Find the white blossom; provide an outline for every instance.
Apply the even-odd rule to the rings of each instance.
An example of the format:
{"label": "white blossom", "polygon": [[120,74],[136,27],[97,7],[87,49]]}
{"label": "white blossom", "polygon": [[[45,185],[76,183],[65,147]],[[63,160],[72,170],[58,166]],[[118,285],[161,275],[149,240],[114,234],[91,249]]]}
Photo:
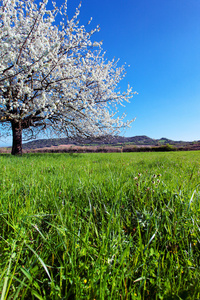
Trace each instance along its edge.
{"label": "white blossom", "polygon": [[[93,34],[99,31],[99,26],[88,32],[85,27],[80,25],[78,20],[81,4],[77,8],[73,17],[69,19],[67,13],[67,0],[59,10],[54,2],[52,11],[47,9],[48,0],[43,0],[38,6],[34,0],[1,0],[0,5],[0,86],[0,124],[12,124],[16,121],[21,122],[21,126],[27,134],[39,129],[53,128],[56,132],[65,133],[69,136],[78,135],[82,136],[87,135],[93,136],[116,133],[124,126],[128,126],[131,122],[122,122],[125,116],[119,117],[117,112],[117,106],[129,101],[133,94],[130,85],[126,92],[120,93],[118,89],[119,82],[125,75],[125,66],[117,67],[117,60],[107,61],[101,47],[102,42],[92,42],[91,38]],[[62,19],[58,26],[57,18]]]}

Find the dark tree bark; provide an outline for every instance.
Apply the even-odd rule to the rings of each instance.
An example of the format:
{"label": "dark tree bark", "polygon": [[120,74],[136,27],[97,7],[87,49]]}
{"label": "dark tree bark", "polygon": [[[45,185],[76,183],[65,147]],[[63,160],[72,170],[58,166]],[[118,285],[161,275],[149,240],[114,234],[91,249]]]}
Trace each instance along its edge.
{"label": "dark tree bark", "polygon": [[12,126],[13,139],[12,150],[11,154],[14,155],[22,155],[22,126],[21,121],[14,121],[14,120],[11,122]]}

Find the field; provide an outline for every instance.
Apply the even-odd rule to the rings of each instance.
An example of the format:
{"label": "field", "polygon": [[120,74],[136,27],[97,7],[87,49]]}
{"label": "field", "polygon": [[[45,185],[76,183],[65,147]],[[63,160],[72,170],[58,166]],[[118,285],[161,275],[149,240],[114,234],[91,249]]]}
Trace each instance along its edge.
{"label": "field", "polygon": [[0,154],[0,299],[89,299],[93,300],[114,299],[200,299],[200,189],[200,151],[195,152],[133,153],[47,154],[26,154],[21,157],[14,157],[7,154]]}

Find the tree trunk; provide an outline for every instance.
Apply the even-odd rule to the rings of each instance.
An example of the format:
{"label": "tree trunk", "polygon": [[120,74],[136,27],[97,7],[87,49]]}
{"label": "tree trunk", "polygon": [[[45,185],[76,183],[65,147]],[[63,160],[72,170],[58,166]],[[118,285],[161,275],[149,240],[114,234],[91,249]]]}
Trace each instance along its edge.
{"label": "tree trunk", "polygon": [[22,126],[21,121],[13,121],[11,122],[12,126],[13,139],[12,150],[11,154],[14,155],[22,155]]}

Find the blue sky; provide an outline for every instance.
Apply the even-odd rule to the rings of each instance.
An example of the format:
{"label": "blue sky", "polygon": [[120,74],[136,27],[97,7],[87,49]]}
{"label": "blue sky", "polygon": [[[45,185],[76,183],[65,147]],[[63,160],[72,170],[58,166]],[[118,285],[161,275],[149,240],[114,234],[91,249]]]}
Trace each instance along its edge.
{"label": "blue sky", "polygon": [[[128,68],[126,77],[121,84],[122,90],[129,83],[139,94],[133,97],[131,103],[126,106],[126,112],[129,119],[136,117],[136,121],[132,125],[131,129],[126,130],[125,136],[146,135],[153,138],[158,138],[165,137],[176,140],[200,140],[200,124],[199,120],[200,106],[200,0],[103,0],[99,1],[89,0],[82,0],[81,20],[86,21],[91,15],[93,18],[93,25],[100,24],[101,30],[97,35],[96,38],[103,41],[103,47],[106,51],[109,58],[113,57],[120,58],[120,63],[125,63],[130,64],[130,68]],[[78,3],[80,1],[73,0],[73,5]],[[69,9],[73,10],[71,5],[69,0]]]}
{"label": "blue sky", "polygon": [[[125,136],[146,135],[152,138],[166,137],[175,140],[200,140],[200,124],[199,120],[200,110],[200,0],[82,0],[80,23],[85,24],[93,16],[92,27],[100,23],[101,31],[94,36],[97,41],[103,40],[103,49],[107,51],[107,58],[120,58],[119,65],[125,63],[130,66],[127,70],[126,78],[120,84],[122,91],[126,89],[128,82],[138,94],[133,97],[130,104],[127,104],[125,109],[119,110],[127,112],[127,119],[137,118],[131,128],[126,130]],[[68,0],[68,14],[72,16],[80,0]]]}

